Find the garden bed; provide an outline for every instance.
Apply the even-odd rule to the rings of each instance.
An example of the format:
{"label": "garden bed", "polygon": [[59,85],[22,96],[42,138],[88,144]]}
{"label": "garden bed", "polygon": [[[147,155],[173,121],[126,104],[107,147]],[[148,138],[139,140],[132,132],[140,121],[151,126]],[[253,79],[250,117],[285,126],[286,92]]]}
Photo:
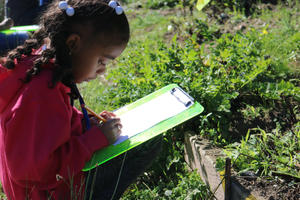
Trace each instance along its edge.
{"label": "garden bed", "polygon": [[[273,177],[260,177],[256,176],[252,173],[245,173],[239,174],[233,170],[232,171],[231,200],[241,200],[246,198],[260,200],[281,200],[283,199],[296,200],[300,199],[300,184],[297,184],[296,180],[291,179],[291,177],[282,177],[274,175]],[[225,160],[226,157],[220,148],[214,146],[207,140],[197,136],[194,132],[185,132],[185,159],[191,170],[197,170],[201,176],[202,180],[207,184],[214,193],[214,197],[219,200],[223,200],[225,195],[224,192],[224,188],[225,182],[223,178],[224,176],[224,172],[220,172],[216,160],[221,159]]]}

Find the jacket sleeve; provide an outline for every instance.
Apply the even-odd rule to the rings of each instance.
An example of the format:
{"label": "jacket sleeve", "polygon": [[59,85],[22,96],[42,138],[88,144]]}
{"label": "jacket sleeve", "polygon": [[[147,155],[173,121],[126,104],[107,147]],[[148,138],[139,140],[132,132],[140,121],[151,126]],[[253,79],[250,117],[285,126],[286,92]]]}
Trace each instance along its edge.
{"label": "jacket sleeve", "polygon": [[29,90],[25,88],[23,93],[19,97],[16,104],[11,110],[11,116],[6,120],[5,151],[8,165],[11,177],[16,183],[25,187],[33,185],[42,189],[50,189],[56,187],[59,183],[56,179],[57,175],[70,179],[81,171],[85,163],[90,159],[93,152],[108,145],[108,141],[104,135],[97,127],[93,127],[89,130],[82,134],[81,120],[79,111],[75,110],[68,103],[67,94],[64,94],[58,86],[52,89],[41,88],[37,87]]}

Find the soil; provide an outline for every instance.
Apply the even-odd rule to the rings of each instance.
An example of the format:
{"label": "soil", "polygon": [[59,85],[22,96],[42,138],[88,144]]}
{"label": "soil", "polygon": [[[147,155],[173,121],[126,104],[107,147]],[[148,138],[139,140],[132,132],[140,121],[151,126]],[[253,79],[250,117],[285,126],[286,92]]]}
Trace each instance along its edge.
{"label": "soil", "polygon": [[[252,95],[241,95],[232,102],[231,110],[233,115],[232,114],[230,125],[230,135],[233,136],[233,140],[240,141],[241,137],[245,136],[248,130],[254,128],[259,127],[268,132],[270,132],[277,127],[276,126],[275,120],[281,123],[281,131],[286,132],[284,131],[291,130],[293,126],[297,123],[297,118],[295,112],[300,113],[299,108],[296,110],[293,109],[297,107],[298,103],[291,98],[286,97],[281,99],[281,100],[269,102],[273,106],[268,106],[268,109],[259,111],[258,115],[254,118],[245,118],[241,112],[245,104],[246,103],[255,107],[256,108],[260,107],[263,103],[260,97]],[[269,104],[266,101],[265,104]]]}
{"label": "soil", "polygon": [[[274,123],[274,119],[278,120],[282,126],[282,131],[291,130],[297,121],[297,117],[295,115],[292,108],[294,108],[299,104],[290,98],[286,98],[279,101],[275,101],[272,103],[276,104],[269,110],[262,113],[257,117],[251,120],[243,118],[241,114],[238,110],[243,106],[238,103],[241,102],[246,102],[251,105],[256,106],[260,103],[258,97],[242,96],[238,98],[233,103],[233,114],[231,122],[231,135],[233,135],[237,141],[246,134],[247,130],[258,126],[262,128],[267,131],[271,131],[272,129],[276,128],[276,124]],[[236,178],[240,184],[250,191],[257,199],[272,200],[300,200],[300,180],[292,180],[291,177],[285,177],[283,176],[279,177],[275,176],[271,177],[240,176],[236,176]]]}
{"label": "soil", "polygon": [[271,178],[273,179],[271,179],[267,177],[264,178],[260,177],[259,178],[236,176],[238,177],[234,177],[239,181],[240,184],[250,191],[254,196],[259,197],[266,200],[299,200],[300,198],[300,183],[286,182],[283,180],[278,178],[278,179]]}

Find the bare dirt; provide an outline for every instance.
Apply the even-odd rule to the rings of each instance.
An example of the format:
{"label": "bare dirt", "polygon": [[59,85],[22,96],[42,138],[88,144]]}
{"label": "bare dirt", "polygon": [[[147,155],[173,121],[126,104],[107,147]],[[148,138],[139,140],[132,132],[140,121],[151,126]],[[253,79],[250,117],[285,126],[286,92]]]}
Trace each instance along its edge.
{"label": "bare dirt", "polygon": [[266,200],[299,200],[300,198],[300,183],[290,182],[288,182],[280,178],[274,179],[274,177],[273,176],[271,180],[270,177],[263,177],[253,178],[238,176],[236,178],[239,182],[242,185],[247,189],[251,191],[251,193],[255,196],[259,196]]}

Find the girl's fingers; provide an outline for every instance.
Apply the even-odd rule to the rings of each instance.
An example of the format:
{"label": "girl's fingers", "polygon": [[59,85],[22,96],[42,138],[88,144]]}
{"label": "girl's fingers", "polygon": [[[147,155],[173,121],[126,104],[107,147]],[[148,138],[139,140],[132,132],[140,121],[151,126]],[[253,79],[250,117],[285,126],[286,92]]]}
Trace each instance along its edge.
{"label": "girl's fingers", "polygon": [[111,112],[107,111],[109,115],[113,117],[117,117],[117,115]]}
{"label": "girl's fingers", "polygon": [[117,116],[113,113],[108,111],[104,111],[100,113],[100,116],[104,117],[106,119],[116,118]]}
{"label": "girl's fingers", "polygon": [[121,133],[121,129],[120,129],[119,125],[115,125],[112,129],[113,130],[112,133],[116,139],[117,138],[119,137]]}
{"label": "girl's fingers", "polygon": [[120,135],[122,131],[122,127],[121,123],[116,123],[114,126],[114,130],[116,130],[117,134],[118,137]]}
{"label": "girl's fingers", "polygon": [[106,123],[110,123],[111,127],[114,127],[118,125],[121,125],[121,122],[119,118],[113,118],[115,119],[111,119],[106,122]]}
{"label": "girl's fingers", "polygon": [[103,113],[103,112],[99,115],[102,117],[107,120],[111,118],[107,113]]}
{"label": "girl's fingers", "polygon": [[97,125],[99,123],[99,119],[95,117],[91,116],[93,117],[90,117],[90,121],[92,125]]}
{"label": "girl's fingers", "polygon": [[117,124],[118,128],[121,129],[123,128],[121,127],[123,127],[121,123]]}
{"label": "girl's fingers", "polygon": [[117,126],[119,130],[122,130],[122,126],[123,127],[121,123],[118,123]]}
{"label": "girl's fingers", "polygon": [[117,125],[116,130],[117,135],[115,136],[119,137],[121,133],[121,130]]}
{"label": "girl's fingers", "polygon": [[102,111],[100,114],[100,116],[104,117],[105,119],[109,119],[110,116],[108,115],[107,111]]}

